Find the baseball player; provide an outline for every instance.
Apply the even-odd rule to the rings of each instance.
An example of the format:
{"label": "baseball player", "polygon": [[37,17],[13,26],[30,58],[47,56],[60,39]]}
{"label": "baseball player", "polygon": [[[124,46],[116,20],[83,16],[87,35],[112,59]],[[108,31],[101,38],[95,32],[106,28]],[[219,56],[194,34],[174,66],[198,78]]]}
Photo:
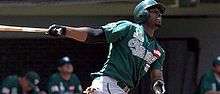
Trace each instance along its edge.
{"label": "baseball player", "polygon": [[35,72],[31,71],[25,74],[17,75],[8,76],[7,78],[2,81],[1,87],[0,91],[1,89],[1,94],[39,94],[39,90],[40,91],[38,87],[38,84],[40,80],[40,79],[39,75]]}
{"label": "baseball player", "polygon": [[[90,74],[94,77],[94,79],[91,86],[86,89],[85,93],[92,94],[126,94],[133,89],[138,85],[140,79],[145,75],[147,71],[151,68],[151,78],[154,83],[152,87],[156,94],[162,94],[165,92],[162,71],[162,67],[165,56],[165,52],[158,43],[155,38],[155,33],[157,29],[161,26],[162,14],[164,13],[165,9],[163,5],[154,0],[144,0],[137,5],[134,10],[134,15],[135,23],[125,20],[110,23],[99,28],[83,27],[72,27],[57,25],[51,25],[48,30],[47,34],[54,36],[64,36],[70,38],[79,39],[87,39],[83,42],[106,42],[110,44],[109,50],[109,54],[105,63],[102,69],[98,72]],[[84,35],[80,37],[78,35]]]}
{"label": "baseball player", "polygon": [[73,63],[70,59],[69,57],[65,56],[66,57],[62,57],[58,62],[58,69],[59,73],[54,73],[50,78],[48,84],[48,93],[51,94],[81,94],[82,92],[82,88],[80,84],[80,82],[78,78],[74,73],[73,75],[73,67],[72,63]]}
{"label": "baseball player", "polygon": [[212,66],[213,64],[213,66],[211,70],[207,71],[207,73],[205,73],[202,77],[200,81],[200,83],[197,90],[195,94],[220,94],[220,56],[218,56],[213,62]]}

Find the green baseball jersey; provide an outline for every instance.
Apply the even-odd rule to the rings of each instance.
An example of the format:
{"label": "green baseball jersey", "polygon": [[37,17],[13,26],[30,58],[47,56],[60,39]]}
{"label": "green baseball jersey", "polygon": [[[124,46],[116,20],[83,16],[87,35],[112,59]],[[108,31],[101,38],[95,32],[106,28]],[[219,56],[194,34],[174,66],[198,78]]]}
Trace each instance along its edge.
{"label": "green baseball jersey", "polygon": [[[196,92],[196,94],[204,94],[208,91],[220,91],[220,81],[220,77],[218,77],[214,74],[213,70],[209,70],[208,72],[203,75],[200,81],[200,83]],[[217,80],[218,78],[219,80],[219,81]]]}
{"label": "green baseball jersey", "polygon": [[82,92],[82,88],[80,84],[80,82],[78,78],[75,74],[72,74],[69,80],[64,80],[59,73],[56,73],[52,75],[49,80],[48,85],[48,93],[51,94],[81,94]]}
{"label": "green baseball jersey", "polygon": [[144,27],[141,25],[137,24],[124,20],[122,21],[121,21],[110,23],[104,26],[102,26],[103,31],[105,32],[106,38],[108,43],[110,43],[109,52],[109,56],[108,54],[107,60],[103,67],[99,72],[93,73],[92,72],[92,76],[101,76],[99,75],[109,76],[113,78],[122,83],[126,84],[129,88],[133,88],[137,85],[139,81],[145,74],[149,69],[151,67],[155,69],[162,69],[162,65],[165,57],[165,52],[154,38],[148,36],[148,34],[144,31]]}
{"label": "green baseball jersey", "polygon": [[[1,88],[1,94],[22,94],[22,89],[19,83],[18,78],[18,77],[14,75],[15,76],[9,76],[5,79],[2,81]],[[36,93],[38,92],[33,90],[28,93],[29,94],[38,94]]]}

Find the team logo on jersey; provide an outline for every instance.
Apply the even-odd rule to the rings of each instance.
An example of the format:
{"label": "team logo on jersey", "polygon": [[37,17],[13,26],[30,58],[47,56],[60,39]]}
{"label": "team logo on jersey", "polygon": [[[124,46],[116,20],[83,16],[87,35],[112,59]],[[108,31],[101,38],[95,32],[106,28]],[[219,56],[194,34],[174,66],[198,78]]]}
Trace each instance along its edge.
{"label": "team logo on jersey", "polygon": [[161,55],[161,52],[158,50],[153,50],[154,57],[155,55],[158,59]]}
{"label": "team logo on jersey", "polygon": [[69,86],[69,90],[72,91],[76,90],[75,89],[75,86]]}

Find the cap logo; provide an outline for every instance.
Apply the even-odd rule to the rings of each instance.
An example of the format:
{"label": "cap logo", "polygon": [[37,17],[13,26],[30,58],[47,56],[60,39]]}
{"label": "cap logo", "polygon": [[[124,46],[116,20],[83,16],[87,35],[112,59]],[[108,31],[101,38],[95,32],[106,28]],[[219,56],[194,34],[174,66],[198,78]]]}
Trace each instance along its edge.
{"label": "cap logo", "polygon": [[217,60],[220,61],[220,56],[219,57],[218,55]]}
{"label": "cap logo", "polygon": [[71,60],[67,57],[64,57],[63,60],[65,61],[69,61]]}

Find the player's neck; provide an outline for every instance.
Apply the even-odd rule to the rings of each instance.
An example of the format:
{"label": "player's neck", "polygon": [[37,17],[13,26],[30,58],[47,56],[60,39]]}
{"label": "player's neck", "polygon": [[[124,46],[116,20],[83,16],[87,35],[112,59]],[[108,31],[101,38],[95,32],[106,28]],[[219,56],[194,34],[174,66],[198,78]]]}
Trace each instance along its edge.
{"label": "player's neck", "polygon": [[23,86],[23,82],[24,83],[22,78],[20,77],[19,76],[18,81],[22,90],[22,94],[26,94],[27,91],[26,90]]}
{"label": "player's neck", "polygon": [[147,24],[145,24],[144,27],[145,32],[151,37],[154,37],[154,34],[155,32],[158,28],[154,26]]}
{"label": "player's neck", "polygon": [[65,80],[69,80],[71,76],[71,73],[60,73],[61,77]]}

